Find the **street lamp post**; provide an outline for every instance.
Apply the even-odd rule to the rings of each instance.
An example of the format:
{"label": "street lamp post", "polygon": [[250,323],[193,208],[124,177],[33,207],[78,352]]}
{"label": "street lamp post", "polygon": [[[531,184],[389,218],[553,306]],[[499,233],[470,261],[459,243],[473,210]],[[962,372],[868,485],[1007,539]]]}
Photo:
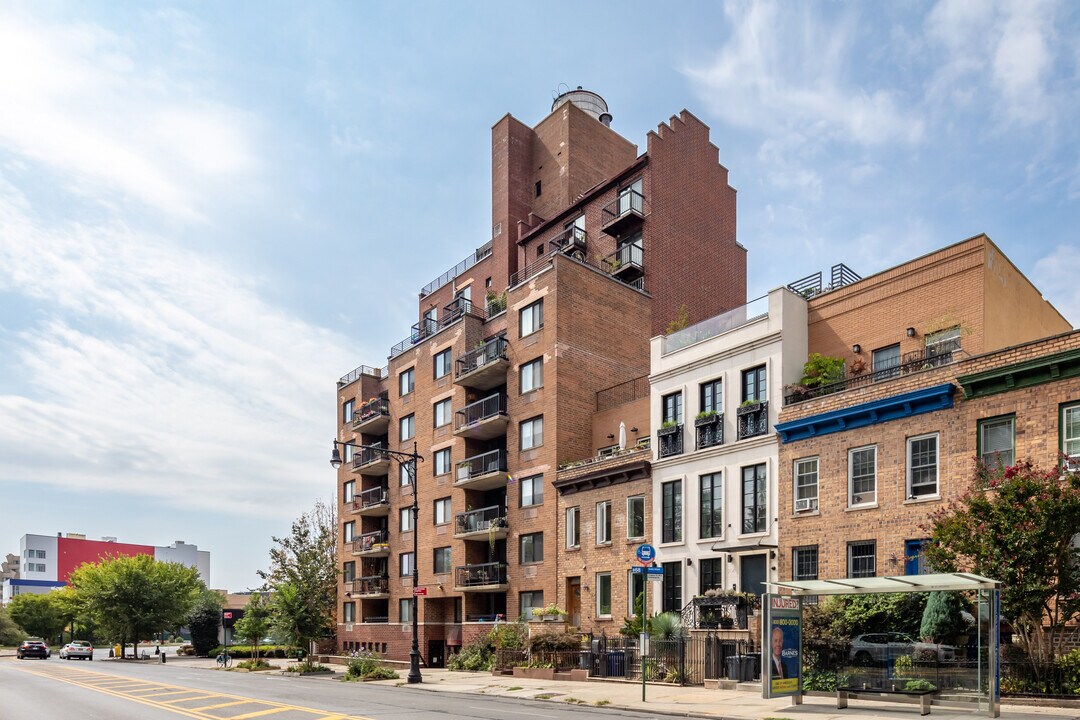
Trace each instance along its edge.
{"label": "street lamp post", "polygon": [[412,643],[410,653],[410,667],[406,682],[411,684],[422,683],[418,631],[418,524],[419,509],[416,476],[417,461],[424,461],[423,457],[418,454],[416,442],[411,453],[392,450],[376,446],[334,440],[331,461],[331,465],[336,469],[340,467],[342,462],[338,446],[347,446],[356,449],[367,449],[382,453],[395,459],[406,471],[412,485],[412,503],[411,507],[413,526],[412,578],[413,582],[412,609]]}

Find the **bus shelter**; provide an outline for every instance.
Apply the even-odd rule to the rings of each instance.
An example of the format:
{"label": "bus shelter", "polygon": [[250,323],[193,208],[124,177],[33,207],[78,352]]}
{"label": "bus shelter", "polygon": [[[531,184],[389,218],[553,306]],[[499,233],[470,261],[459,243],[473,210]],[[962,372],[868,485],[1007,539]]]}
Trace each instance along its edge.
{"label": "bus shelter", "polygon": [[[907,701],[917,700],[926,715],[931,703],[975,707],[995,718],[1000,716],[999,658],[1000,646],[1000,582],[970,573],[942,573],[936,574],[775,582],[766,583],[773,591],[762,596],[762,685],[764,698],[791,696],[793,704],[801,704],[804,693],[836,694],[838,707],[846,707],[847,696]],[[965,614],[970,624],[970,634],[950,643],[929,643],[886,626],[854,637],[847,643],[811,641],[803,635],[803,608],[831,596],[891,593],[928,593],[932,592],[962,592],[971,602],[973,613]]]}

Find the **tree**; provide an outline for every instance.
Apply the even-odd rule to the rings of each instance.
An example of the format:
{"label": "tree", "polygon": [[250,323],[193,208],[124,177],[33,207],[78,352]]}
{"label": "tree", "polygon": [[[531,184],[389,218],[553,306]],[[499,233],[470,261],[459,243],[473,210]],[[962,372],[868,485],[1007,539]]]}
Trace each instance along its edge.
{"label": "tree", "polygon": [[0,646],[11,646],[19,643],[26,638],[28,633],[20,627],[13,621],[5,608],[0,607]]}
{"label": "tree", "polygon": [[266,634],[269,627],[269,617],[270,611],[263,601],[260,593],[252,593],[251,598],[242,618],[235,623],[234,631],[238,637],[245,639],[252,648],[253,658],[257,663],[259,655],[259,642]]}
{"label": "tree", "polygon": [[843,595],[829,599],[829,612],[834,614],[832,618],[831,635],[840,638],[849,638],[862,634],[887,630],[905,633],[914,636],[918,635],[927,599],[927,593],[881,593],[877,594]]}
{"label": "tree", "polygon": [[952,638],[965,632],[969,625],[964,618],[965,604],[959,592],[930,592],[921,622],[920,631],[921,639],[928,642],[939,643],[947,642]]}
{"label": "tree", "polygon": [[1001,581],[1001,615],[1007,619],[1034,661],[1047,662],[1061,652],[1065,626],[1080,619],[1080,550],[1073,541],[1080,532],[1080,475],[1063,467],[1044,469],[1023,460],[1012,467],[990,467],[978,461],[971,485],[962,496],[931,516],[928,528],[932,542],[927,549],[927,559],[935,569],[946,572],[966,571]]}
{"label": "tree", "polygon": [[190,633],[195,656],[205,657],[209,655],[211,649],[218,645],[218,632],[221,621],[221,613],[224,599],[218,591],[203,589],[197,596],[193,606],[186,617],[186,624]]}
{"label": "tree", "polygon": [[293,522],[290,535],[284,538],[272,537],[275,545],[271,550],[271,566],[269,571],[258,573],[266,581],[273,598],[274,626],[291,639],[294,644],[307,650],[307,643],[330,635],[333,631],[337,592],[337,522],[334,508],[320,501],[310,510]]}
{"label": "tree", "polygon": [[23,594],[15,596],[7,607],[11,620],[31,635],[43,638],[48,642],[54,642],[58,634],[62,632],[66,624],[65,618],[52,592],[43,594]]}
{"label": "tree", "polygon": [[87,563],[76,569],[69,578],[69,583],[77,595],[79,604],[91,613],[95,620],[120,640],[122,658],[127,638],[131,639],[136,648],[140,637],[178,627],[183,623],[204,585],[200,579],[196,569],[178,563],[160,562],[147,555],[114,557],[96,564]]}

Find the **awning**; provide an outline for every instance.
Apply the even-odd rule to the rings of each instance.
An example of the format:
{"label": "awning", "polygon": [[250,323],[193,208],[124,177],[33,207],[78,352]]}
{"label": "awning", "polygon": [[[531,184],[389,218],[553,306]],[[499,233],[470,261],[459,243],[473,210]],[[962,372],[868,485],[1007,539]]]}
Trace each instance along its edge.
{"label": "awning", "polygon": [[999,581],[968,573],[939,573],[933,574],[857,578],[846,578],[831,580],[806,580],[800,581],[766,582],[769,587],[790,590],[793,596],[813,595],[868,594],[876,593],[985,590],[1000,589]]}

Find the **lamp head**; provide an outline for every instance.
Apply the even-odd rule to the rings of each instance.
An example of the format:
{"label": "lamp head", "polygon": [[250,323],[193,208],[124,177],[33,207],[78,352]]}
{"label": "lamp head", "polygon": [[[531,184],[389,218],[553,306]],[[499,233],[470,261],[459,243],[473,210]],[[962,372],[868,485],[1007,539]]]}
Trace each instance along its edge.
{"label": "lamp head", "polygon": [[334,469],[338,469],[342,464],[340,453],[335,441],[332,452],[330,463]]}

